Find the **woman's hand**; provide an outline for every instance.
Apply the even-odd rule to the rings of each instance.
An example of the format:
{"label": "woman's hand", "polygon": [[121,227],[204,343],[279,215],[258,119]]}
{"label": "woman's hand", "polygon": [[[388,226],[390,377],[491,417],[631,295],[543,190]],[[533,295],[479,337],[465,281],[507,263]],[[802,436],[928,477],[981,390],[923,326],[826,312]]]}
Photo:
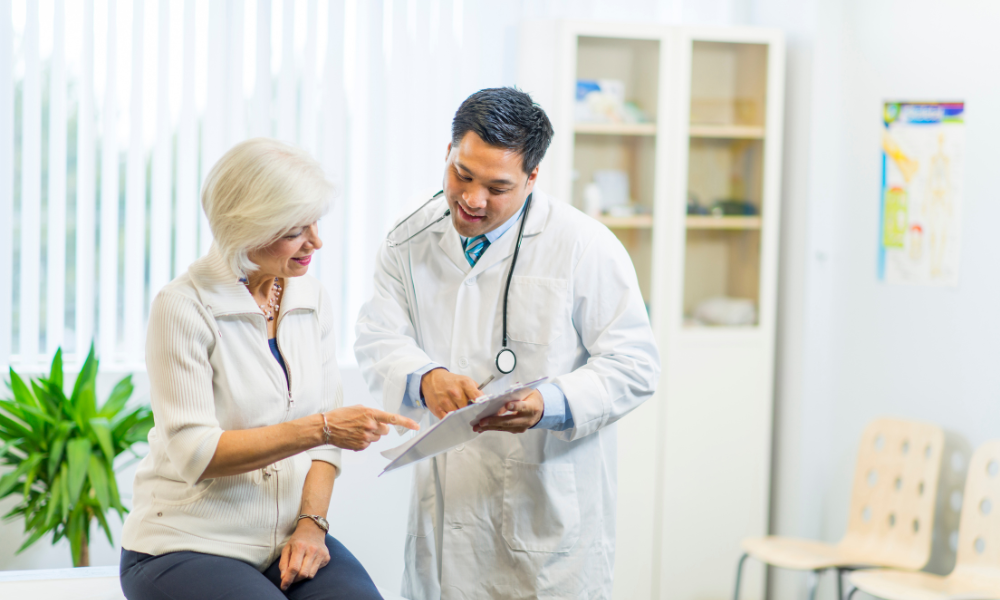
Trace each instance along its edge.
{"label": "woman's hand", "polygon": [[326,533],[321,529],[310,519],[300,519],[295,531],[282,551],[279,564],[281,578],[280,587],[283,592],[296,582],[306,579],[312,579],[322,567],[326,566],[330,560],[330,554],[325,542]]}
{"label": "woman's hand", "polygon": [[389,424],[402,426],[412,430],[419,430],[419,425],[408,418],[359,405],[341,408],[325,413],[325,417],[329,430],[329,442],[333,445],[341,448],[355,450],[363,450],[381,437],[389,433]]}

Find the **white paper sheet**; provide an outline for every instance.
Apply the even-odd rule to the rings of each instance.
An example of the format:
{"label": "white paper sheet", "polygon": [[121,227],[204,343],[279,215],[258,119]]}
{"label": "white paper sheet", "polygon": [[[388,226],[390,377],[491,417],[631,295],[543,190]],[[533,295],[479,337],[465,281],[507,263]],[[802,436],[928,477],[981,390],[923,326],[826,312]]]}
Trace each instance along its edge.
{"label": "white paper sheet", "polygon": [[498,413],[506,403],[514,399],[524,390],[534,389],[547,382],[550,378],[544,378],[525,384],[518,384],[501,393],[483,397],[476,402],[451,413],[421,434],[394,448],[381,452],[383,456],[391,461],[383,470],[382,474],[435,456],[474,439],[480,434],[472,429],[473,424],[484,418]]}

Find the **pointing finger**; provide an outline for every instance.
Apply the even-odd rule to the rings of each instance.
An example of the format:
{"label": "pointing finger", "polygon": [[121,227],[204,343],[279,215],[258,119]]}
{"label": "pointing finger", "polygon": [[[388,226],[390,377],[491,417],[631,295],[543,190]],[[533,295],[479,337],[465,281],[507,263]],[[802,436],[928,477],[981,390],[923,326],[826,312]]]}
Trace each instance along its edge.
{"label": "pointing finger", "polygon": [[419,425],[411,419],[398,415],[381,411],[375,411],[374,418],[380,423],[402,426],[412,430],[419,430]]}

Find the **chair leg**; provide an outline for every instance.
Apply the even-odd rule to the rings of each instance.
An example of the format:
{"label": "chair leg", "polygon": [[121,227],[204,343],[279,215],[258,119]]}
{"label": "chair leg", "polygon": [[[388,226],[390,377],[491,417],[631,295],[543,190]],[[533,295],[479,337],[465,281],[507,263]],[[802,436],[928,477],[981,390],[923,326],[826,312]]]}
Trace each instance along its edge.
{"label": "chair leg", "polygon": [[743,553],[738,562],[737,570],[734,589],[733,600],[739,600],[741,582],[743,567],[745,562],[748,557],[748,553]]}
{"label": "chair leg", "polygon": [[852,587],[852,588],[848,594],[847,599],[848,600],[852,600],[855,594],[855,593],[859,591],[857,587]]}
{"label": "chair leg", "polygon": [[813,570],[809,579],[808,596],[808,600],[815,600],[817,591],[818,585],[819,576],[821,572],[820,570]]}
{"label": "chair leg", "polygon": [[844,600],[843,583],[843,575],[847,569],[839,568],[837,570],[837,596],[838,600]]}

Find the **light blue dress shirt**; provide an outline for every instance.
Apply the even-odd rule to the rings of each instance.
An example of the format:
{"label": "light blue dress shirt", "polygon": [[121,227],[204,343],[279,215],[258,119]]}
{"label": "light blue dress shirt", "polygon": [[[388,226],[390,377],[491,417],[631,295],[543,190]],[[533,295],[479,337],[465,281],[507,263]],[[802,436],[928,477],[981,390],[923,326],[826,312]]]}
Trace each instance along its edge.
{"label": "light blue dress shirt", "polygon": [[[537,388],[542,396],[544,405],[542,419],[532,428],[560,431],[567,429],[571,429],[574,425],[572,414],[566,397],[562,390],[555,384],[545,384]],[[420,386],[423,375],[434,369],[444,367],[436,363],[429,363],[408,375],[406,390],[402,402],[411,407],[426,407],[421,392]],[[503,235],[518,221],[524,210],[524,203],[521,209],[506,222],[499,227],[485,234],[488,241],[492,244]],[[464,248],[466,238],[462,238]]]}

